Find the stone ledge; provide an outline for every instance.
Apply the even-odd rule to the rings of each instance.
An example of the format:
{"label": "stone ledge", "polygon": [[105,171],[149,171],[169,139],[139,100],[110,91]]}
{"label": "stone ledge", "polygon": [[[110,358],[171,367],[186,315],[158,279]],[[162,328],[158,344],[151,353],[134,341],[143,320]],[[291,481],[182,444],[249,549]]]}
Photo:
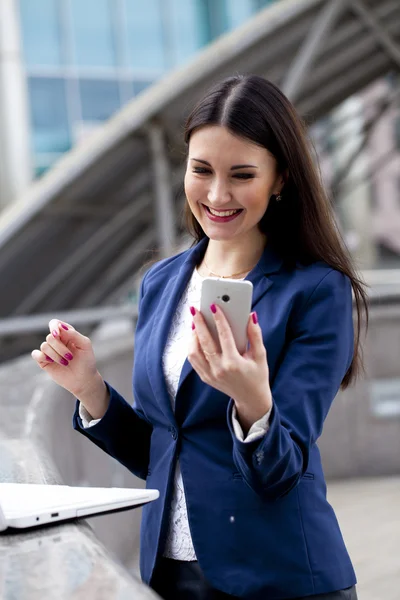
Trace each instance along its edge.
{"label": "stone ledge", "polygon": [[[40,600],[54,598],[73,598],[77,600],[125,600],[129,598],[144,600],[155,599],[159,597],[137,578],[132,575],[100,542],[86,520],[74,520],[64,524],[50,525],[19,532],[5,532],[0,535],[0,583],[1,597],[23,600]],[[42,408],[40,400],[36,404],[35,395],[39,390],[42,394],[55,388],[39,370],[30,357],[24,357],[0,366],[0,406],[2,418],[0,424],[0,481],[9,482],[55,484],[64,483],[57,468],[45,450],[43,424],[51,425],[38,408]],[[95,517],[99,520],[105,517]]]}

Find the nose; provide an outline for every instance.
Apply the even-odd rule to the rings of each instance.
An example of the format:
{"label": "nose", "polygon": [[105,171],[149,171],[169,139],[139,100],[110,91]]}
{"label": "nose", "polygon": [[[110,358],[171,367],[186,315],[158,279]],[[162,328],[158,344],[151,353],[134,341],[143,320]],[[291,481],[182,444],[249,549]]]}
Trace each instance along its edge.
{"label": "nose", "polygon": [[211,184],[208,193],[207,198],[209,202],[213,207],[217,208],[222,206],[231,201],[231,194],[227,185],[225,182],[219,179],[214,179]]}

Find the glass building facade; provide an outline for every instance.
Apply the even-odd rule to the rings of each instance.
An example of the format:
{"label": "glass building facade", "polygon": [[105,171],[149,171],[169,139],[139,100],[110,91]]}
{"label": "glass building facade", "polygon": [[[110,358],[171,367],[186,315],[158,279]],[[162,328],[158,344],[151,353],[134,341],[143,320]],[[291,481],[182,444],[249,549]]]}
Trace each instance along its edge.
{"label": "glass building facade", "polygon": [[32,148],[36,175],[43,173],[65,152],[75,145],[86,132],[105,120],[144,89],[170,70],[187,62],[198,50],[224,33],[237,27],[259,10],[275,0],[19,0],[22,41],[28,84],[32,133]]}
{"label": "glass building facade", "polygon": [[[32,154],[35,174],[39,176],[52,166],[59,157],[78,143],[81,138],[104,121],[143,90],[169,71],[186,63],[203,47],[225,33],[241,25],[260,10],[278,0],[15,0],[20,13],[20,27],[29,98]],[[375,112],[380,103],[399,88],[399,78],[392,75],[381,79],[362,92],[347,100],[311,128],[327,188],[333,191],[338,220],[347,243],[364,268],[399,265],[400,247],[399,171],[400,149],[400,111],[398,100],[373,127],[364,131],[368,115]]]}

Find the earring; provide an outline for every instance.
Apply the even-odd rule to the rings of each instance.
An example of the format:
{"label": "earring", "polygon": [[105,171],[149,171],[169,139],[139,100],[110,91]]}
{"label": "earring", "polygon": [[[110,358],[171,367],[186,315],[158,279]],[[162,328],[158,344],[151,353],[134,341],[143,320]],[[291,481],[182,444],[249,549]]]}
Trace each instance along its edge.
{"label": "earring", "polygon": [[282,199],[280,192],[279,194],[275,196],[276,200],[276,202],[280,202]]}

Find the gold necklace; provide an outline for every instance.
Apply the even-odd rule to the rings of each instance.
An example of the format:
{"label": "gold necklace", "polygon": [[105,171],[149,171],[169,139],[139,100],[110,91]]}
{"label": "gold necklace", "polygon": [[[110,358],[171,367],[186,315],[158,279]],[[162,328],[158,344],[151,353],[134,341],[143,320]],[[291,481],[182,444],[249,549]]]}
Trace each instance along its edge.
{"label": "gold necklace", "polygon": [[251,269],[242,270],[242,271],[228,275],[220,275],[213,272],[209,267],[206,262],[204,258],[203,257],[203,261],[205,266],[210,273],[211,274],[219,278],[232,278],[236,276],[240,275],[244,273],[248,273]]}

